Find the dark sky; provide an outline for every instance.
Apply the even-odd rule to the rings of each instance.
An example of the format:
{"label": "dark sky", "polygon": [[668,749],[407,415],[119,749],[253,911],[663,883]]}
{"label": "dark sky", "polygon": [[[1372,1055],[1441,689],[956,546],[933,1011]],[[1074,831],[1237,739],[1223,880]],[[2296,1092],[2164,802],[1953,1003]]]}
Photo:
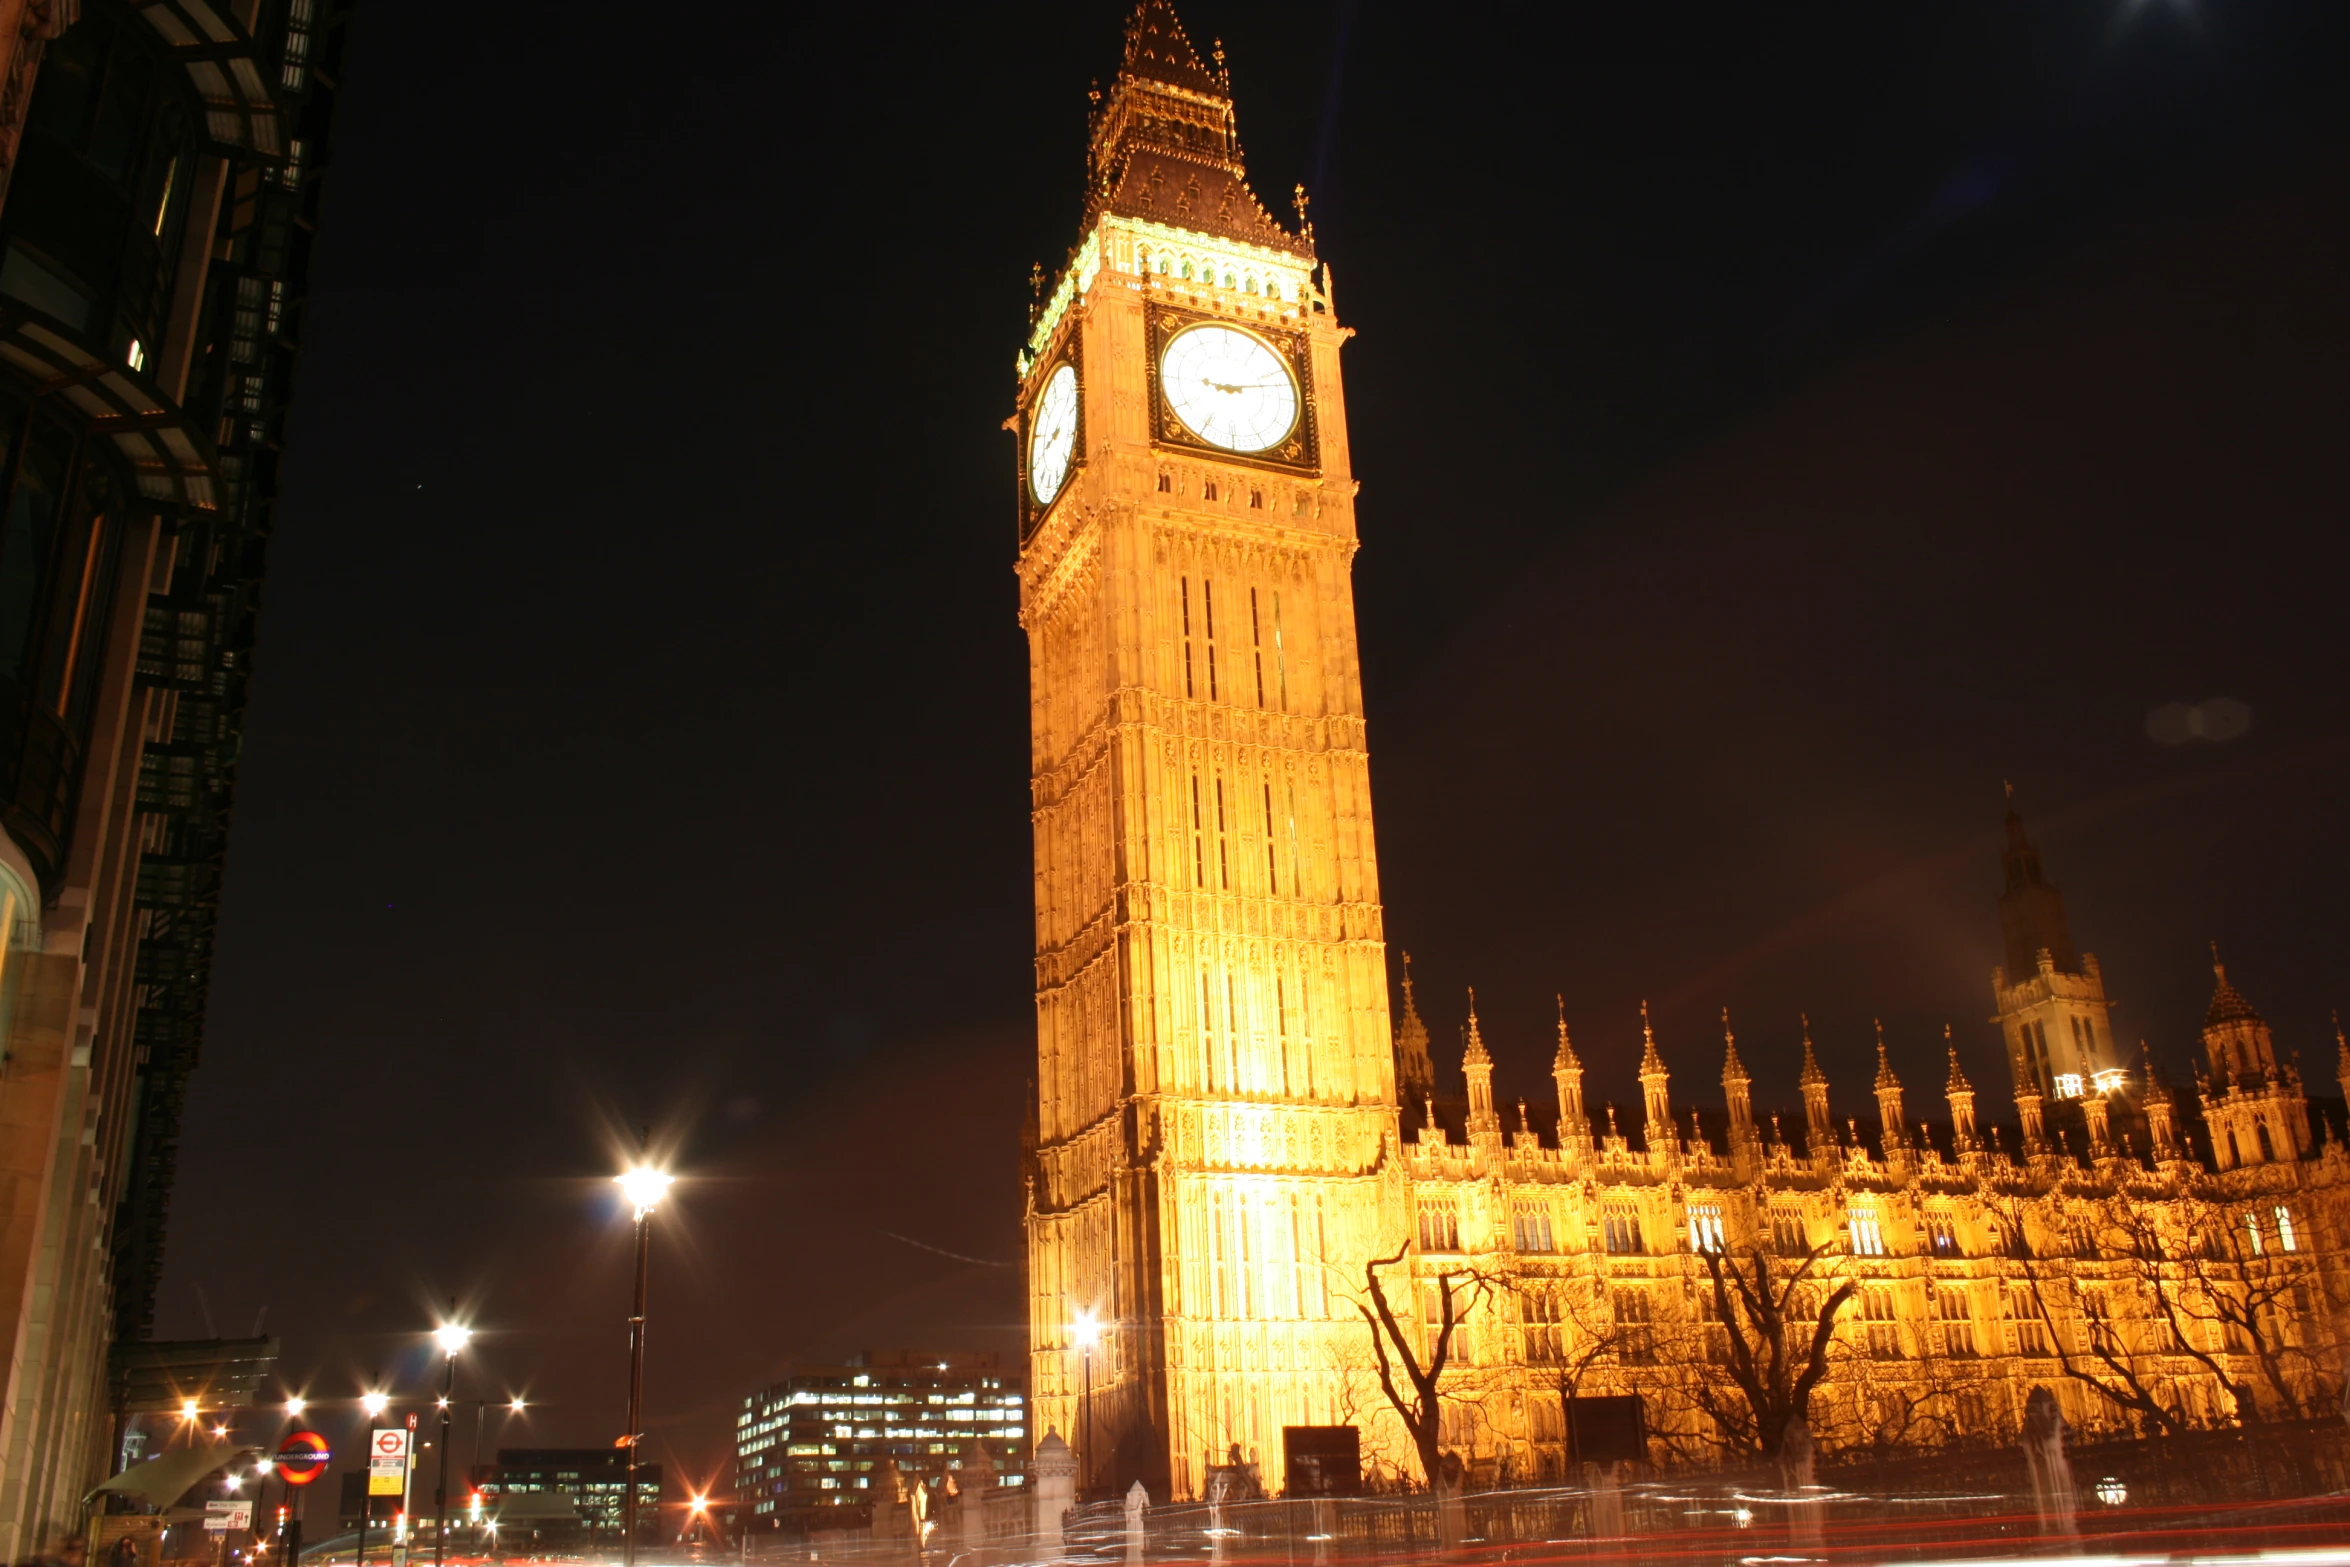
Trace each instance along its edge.
{"label": "dark sky", "polygon": [[[516,1],[466,16],[376,2],[358,22],[255,687],[207,1053],[189,1102],[159,1333],[280,1331],[289,1375],[317,1400],[421,1382],[435,1306],[455,1295],[486,1334],[464,1390],[539,1405],[484,1441],[608,1443],[622,1428],[627,1236],[605,1180],[641,1125],[686,1176],[660,1234],[648,1392],[657,1457],[710,1478],[739,1395],[791,1362],[891,1344],[1018,1349],[1016,1153],[1029,1019],[1024,653],[1016,625],[1008,410],[1031,261],[1057,262],[1074,236],[1086,82],[1114,70],[1121,4],[643,8]],[[1600,1098],[1629,1096],[1644,996],[1684,1091],[1713,1100],[1719,1007],[1732,1006],[1764,1103],[1791,1099],[1796,1015],[1808,1009],[1847,1113],[1863,1110],[1870,1017],[1883,1017],[1922,1108],[1950,1022],[1981,1087],[2003,1087],[1989,1015],[2000,782],[2012,779],[2120,1002],[2116,1027],[2186,1069],[2215,937],[2286,1043],[2330,1075],[2327,1009],[2350,996],[2350,632],[2343,619],[2350,196],[2344,7],[2196,0],[1491,8],[1193,2],[1192,32],[1228,42],[1255,184],[1271,205],[1306,180],[1344,319],[1364,541],[1357,572],[1390,938],[1414,952],[1443,1062],[1472,982],[1510,1095],[1545,1091],[1552,992],[1564,992]],[[2150,740],[2149,712],[2215,697],[2248,705],[2251,729],[2228,744]]]}

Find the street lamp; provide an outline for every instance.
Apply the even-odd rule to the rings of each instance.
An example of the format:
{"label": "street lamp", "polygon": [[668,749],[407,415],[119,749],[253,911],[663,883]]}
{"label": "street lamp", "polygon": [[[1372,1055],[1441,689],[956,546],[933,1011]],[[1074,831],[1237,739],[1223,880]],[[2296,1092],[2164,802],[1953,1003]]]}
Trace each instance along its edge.
{"label": "street lamp", "polygon": [[375,1423],[388,1407],[389,1397],[380,1391],[368,1391],[358,1400],[366,1419],[366,1438],[361,1445],[370,1465],[369,1487],[362,1494],[357,1543],[355,1549],[354,1567],[364,1567],[369,1523],[373,1508],[372,1469]]}
{"label": "street lamp", "polygon": [[438,1404],[440,1419],[440,1451],[436,1497],[435,1567],[441,1567],[445,1560],[446,1512],[451,1405],[456,1358],[472,1338],[471,1329],[449,1320],[436,1329],[433,1336],[445,1357],[444,1385]]}
{"label": "street lamp", "polygon": [[1083,1394],[1079,1413],[1080,1447],[1082,1453],[1081,1488],[1089,1489],[1092,1476],[1091,1418],[1090,1413],[1092,1356],[1102,1334],[1099,1321],[1091,1310],[1079,1312],[1072,1325],[1072,1331],[1081,1352],[1083,1367]]}
{"label": "street lamp", "polygon": [[638,1456],[641,1439],[641,1402],[650,1234],[649,1219],[673,1182],[673,1176],[654,1167],[640,1163],[614,1179],[634,1211],[636,1254],[633,1313],[630,1319],[630,1367],[625,1469],[623,1567],[633,1567],[636,1530]]}

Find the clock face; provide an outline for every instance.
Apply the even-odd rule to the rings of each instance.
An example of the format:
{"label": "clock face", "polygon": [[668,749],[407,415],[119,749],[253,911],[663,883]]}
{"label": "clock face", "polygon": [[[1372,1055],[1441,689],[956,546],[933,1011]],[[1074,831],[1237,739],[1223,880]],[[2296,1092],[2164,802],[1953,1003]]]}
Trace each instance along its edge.
{"label": "clock face", "polygon": [[1070,467],[1077,433],[1079,394],[1074,366],[1064,363],[1051,372],[1039,397],[1032,417],[1028,458],[1029,477],[1033,496],[1040,507],[1049,505],[1064,486]]}
{"label": "clock face", "polygon": [[1278,446],[1296,426],[1299,406],[1298,387],[1283,359],[1260,338],[1226,325],[1206,324],[1188,327],[1169,340],[1160,363],[1160,387],[1170,409],[1194,435],[1208,443],[1234,452],[1256,453]]}

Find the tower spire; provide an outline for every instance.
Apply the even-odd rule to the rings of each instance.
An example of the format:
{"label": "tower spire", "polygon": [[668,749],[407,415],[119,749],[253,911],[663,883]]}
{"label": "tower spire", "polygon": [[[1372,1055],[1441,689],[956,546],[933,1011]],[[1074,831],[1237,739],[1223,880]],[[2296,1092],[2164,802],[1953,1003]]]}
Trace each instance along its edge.
{"label": "tower spire", "polygon": [[1399,1102],[1406,1105],[1422,1102],[1433,1097],[1435,1090],[1435,1073],[1429,1047],[1429,1032],[1417,1009],[1409,953],[1401,953],[1403,972],[1402,980],[1403,1008],[1395,1030],[1395,1052]]}
{"label": "tower spire", "polygon": [[1978,1148],[1974,1092],[1961,1067],[1950,1027],[1946,1023],[1944,1033],[1948,1065],[1944,1095],[1951,1109],[1954,1150],[1963,1155]]}
{"label": "tower spire", "polygon": [[1484,1136],[1498,1142],[1501,1130],[1492,1095],[1493,1061],[1483,1042],[1475,1005],[1474,988],[1468,987],[1468,1015],[1465,1030],[1463,1070],[1468,1092],[1467,1134],[1473,1146]]}
{"label": "tower spire", "polygon": [[1591,1127],[1585,1108],[1582,1084],[1584,1069],[1570,1039],[1564,1010],[1563,994],[1558,997],[1558,1043],[1552,1070],[1557,1089],[1559,1108],[1558,1137],[1561,1150],[1571,1160],[1588,1157],[1592,1147]]}
{"label": "tower spire", "polygon": [[1760,1163],[1761,1149],[1753,1118],[1750,1077],[1738,1053],[1726,1006],[1721,1010],[1725,1053],[1722,1077],[1728,1120],[1728,1150],[1743,1179],[1752,1179]]}
{"label": "tower spire", "polygon": [[2080,954],[2075,947],[2060,890],[2046,880],[2039,854],[2014,803],[2012,784],[2008,785],[2003,856],[2003,889],[1999,902],[2008,983],[2017,984],[2038,971],[2039,954],[2047,951],[2057,972],[2075,975],[2083,972]]}
{"label": "tower spire", "polygon": [[1657,1049],[1647,1002],[1641,1003],[1644,1050],[1639,1075],[1642,1083],[1645,1115],[1644,1134],[1651,1159],[1668,1155],[1673,1151],[1675,1135],[1669,1098],[1669,1073]]}
{"label": "tower spire", "polygon": [[1088,229],[1103,210],[1209,235],[1261,245],[1311,260],[1311,241],[1283,230],[1248,186],[1230,86],[1220,44],[1204,62],[1168,0],[1138,0],[1126,20],[1121,68],[1093,119],[1088,165]]}
{"label": "tower spire", "polygon": [[1816,1059],[1808,1024],[1808,1014],[1803,1014],[1802,1057],[1799,1085],[1806,1111],[1807,1150],[1816,1161],[1832,1158],[1838,1143],[1830,1107],[1828,1082]]}
{"label": "tower spire", "polygon": [[1889,1162],[1900,1158],[1907,1146],[1902,1084],[1890,1065],[1888,1050],[1881,1020],[1874,1020],[1878,1067],[1873,1085],[1874,1095],[1880,1106],[1882,1147]]}

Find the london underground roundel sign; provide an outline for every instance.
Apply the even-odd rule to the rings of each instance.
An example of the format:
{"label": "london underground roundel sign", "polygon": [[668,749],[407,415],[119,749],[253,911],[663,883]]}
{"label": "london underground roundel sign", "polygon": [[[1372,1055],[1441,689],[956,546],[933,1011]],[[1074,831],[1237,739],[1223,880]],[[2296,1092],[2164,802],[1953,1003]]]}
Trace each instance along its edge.
{"label": "london underground roundel sign", "polygon": [[331,1458],[329,1443],[320,1433],[304,1429],[289,1434],[277,1450],[275,1468],[285,1483],[297,1486],[308,1485],[324,1473]]}

